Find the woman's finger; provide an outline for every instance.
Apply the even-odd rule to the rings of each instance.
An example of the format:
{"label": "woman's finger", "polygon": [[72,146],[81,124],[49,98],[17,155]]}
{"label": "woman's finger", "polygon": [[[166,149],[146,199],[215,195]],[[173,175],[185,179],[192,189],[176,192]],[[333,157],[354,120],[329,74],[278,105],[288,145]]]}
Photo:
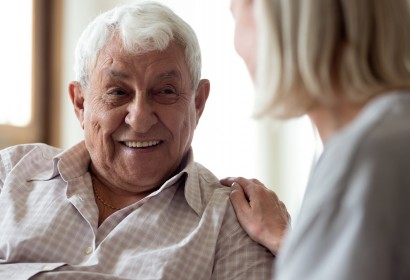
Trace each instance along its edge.
{"label": "woman's finger", "polygon": [[236,182],[235,181],[232,185],[233,189],[230,195],[230,199],[231,201],[236,214],[237,215],[239,220],[244,219],[247,212],[248,212],[250,207],[249,204],[248,199],[245,194],[241,186]]}

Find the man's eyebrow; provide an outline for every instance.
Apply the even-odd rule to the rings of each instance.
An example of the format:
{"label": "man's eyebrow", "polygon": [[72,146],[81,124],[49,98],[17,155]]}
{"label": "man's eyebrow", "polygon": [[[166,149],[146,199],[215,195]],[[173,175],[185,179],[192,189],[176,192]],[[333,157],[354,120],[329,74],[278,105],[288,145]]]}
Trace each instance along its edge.
{"label": "man's eyebrow", "polygon": [[121,71],[111,69],[107,71],[110,76],[118,78],[128,78],[130,77],[129,74],[126,73]]}
{"label": "man's eyebrow", "polygon": [[160,80],[161,79],[171,78],[180,77],[180,76],[179,72],[175,70],[170,70],[172,71],[167,71],[162,73],[158,75],[157,75],[156,79]]}
{"label": "man's eyebrow", "polygon": [[[110,76],[117,78],[124,78],[126,79],[130,77],[131,76],[127,73],[119,70],[107,69],[105,72]],[[171,78],[180,77],[180,76],[179,72],[175,70],[170,70],[172,71],[168,71],[161,73],[160,74],[156,76],[156,79],[162,79]]]}

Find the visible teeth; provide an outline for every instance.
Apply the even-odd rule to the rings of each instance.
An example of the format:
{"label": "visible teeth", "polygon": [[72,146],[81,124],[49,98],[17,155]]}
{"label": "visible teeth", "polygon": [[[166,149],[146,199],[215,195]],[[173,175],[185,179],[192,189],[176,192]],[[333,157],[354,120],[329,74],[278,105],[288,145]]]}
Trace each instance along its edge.
{"label": "visible teeth", "polygon": [[141,148],[142,148],[154,146],[159,144],[161,142],[159,141],[147,141],[139,142],[129,141],[125,141],[125,144],[126,146],[136,148],[134,147]]}

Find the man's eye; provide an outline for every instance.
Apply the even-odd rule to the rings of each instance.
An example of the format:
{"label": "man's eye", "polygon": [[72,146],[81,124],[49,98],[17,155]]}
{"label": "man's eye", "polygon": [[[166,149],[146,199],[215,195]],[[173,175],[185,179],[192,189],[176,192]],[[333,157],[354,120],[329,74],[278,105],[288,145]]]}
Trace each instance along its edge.
{"label": "man's eye", "polygon": [[167,95],[172,94],[176,94],[175,90],[167,88],[168,89],[164,89],[158,92],[158,94],[163,94]]}
{"label": "man's eye", "polygon": [[125,95],[126,93],[126,91],[118,89],[114,89],[116,90],[112,90],[108,92],[108,94],[113,95]]}
{"label": "man's eye", "polygon": [[179,98],[179,94],[175,89],[171,88],[164,88],[162,89],[153,91],[152,96],[153,100],[158,103],[163,104],[172,104],[176,102]]}

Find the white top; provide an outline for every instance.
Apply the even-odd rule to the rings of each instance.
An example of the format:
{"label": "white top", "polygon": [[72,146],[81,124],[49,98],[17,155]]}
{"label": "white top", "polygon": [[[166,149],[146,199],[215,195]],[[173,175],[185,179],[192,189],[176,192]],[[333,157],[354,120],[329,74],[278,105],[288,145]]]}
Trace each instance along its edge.
{"label": "white top", "polygon": [[64,152],[42,144],[16,146],[0,152],[0,279],[167,279],[271,279],[273,275],[273,258],[267,250],[251,240],[239,225],[229,199],[230,188],[223,187],[215,176],[206,169],[193,161],[191,151],[186,167],[178,174],[163,184],[158,190],[136,203],[118,211],[110,216],[98,227],[98,210],[94,197],[89,169],[90,158],[83,142]]}
{"label": "white top", "polygon": [[410,92],[399,92],[378,97],[367,106],[356,120],[328,142],[321,157],[312,173],[298,218],[292,231],[285,241],[277,262],[277,280],[301,280],[376,279],[391,280],[410,279]]}

